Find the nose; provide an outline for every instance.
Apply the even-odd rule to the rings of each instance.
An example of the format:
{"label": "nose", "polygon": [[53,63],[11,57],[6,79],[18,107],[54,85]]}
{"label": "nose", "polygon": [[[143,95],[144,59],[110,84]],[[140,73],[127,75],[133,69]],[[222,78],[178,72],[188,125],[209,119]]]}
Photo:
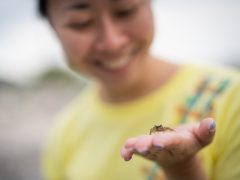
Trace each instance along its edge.
{"label": "nose", "polygon": [[113,53],[114,53],[120,50],[125,47],[126,43],[127,43],[128,39],[127,33],[123,31],[123,26],[121,26],[114,21],[114,20],[107,16],[106,16],[104,17],[103,17],[100,23],[99,28],[97,31],[97,36],[95,44],[96,50],[100,52]]}

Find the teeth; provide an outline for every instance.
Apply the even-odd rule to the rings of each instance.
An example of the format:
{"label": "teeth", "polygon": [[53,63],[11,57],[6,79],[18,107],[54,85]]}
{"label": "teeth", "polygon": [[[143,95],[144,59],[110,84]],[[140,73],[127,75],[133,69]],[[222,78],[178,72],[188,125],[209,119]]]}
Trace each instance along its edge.
{"label": "teeth", "polygon": [[112,69],[118,69],[123,67],[128,63],[129,59],[127,58],[122,58],[122,59],[111,61],[106,61],[102,62],[102,65],[107,68]]}

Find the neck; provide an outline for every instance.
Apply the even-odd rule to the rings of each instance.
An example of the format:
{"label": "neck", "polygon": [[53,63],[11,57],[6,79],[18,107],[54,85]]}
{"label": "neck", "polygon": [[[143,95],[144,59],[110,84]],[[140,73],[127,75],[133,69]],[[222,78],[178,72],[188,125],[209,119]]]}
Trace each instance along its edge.
{"label": "neck", "polygon": [[146,67],[141,74],[141,75],[136,82],[126,87],[120,89],[118,88],[107,88],[104,86],[102,86],[101,91],[101,97],[102,95],[104,101],[116,104],[134,100],[142,97],[152,92],[157,89],[161,88],[176,72],[178,70],[179,66],[175,64],[168,63],[164,61],[158,60],[155,58],[151,58],[151,59]]}

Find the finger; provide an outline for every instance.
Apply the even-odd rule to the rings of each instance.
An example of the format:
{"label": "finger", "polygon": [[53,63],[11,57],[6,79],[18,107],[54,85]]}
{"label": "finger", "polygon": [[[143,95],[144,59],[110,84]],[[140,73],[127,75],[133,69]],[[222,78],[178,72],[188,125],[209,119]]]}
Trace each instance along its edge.
{"label": "finger", "polygon": [[201,146],[203,147],[207,145],[213,141],[211,140],[213,140],[216,128],[216,124],[214,120],[211,118],[207,118],[203,120],[202,120],[200,124],[197,128],[194,129],[195,132],[194,133],[199,141]]}
{"label": "finger", "polygon": [[133,155],[133,151],[124,147],[121,149],[121,155],[124,160],[127,161],[131,160],[131,159]]}
{"label": "finger", "polygon": [[152,145],[152,137],[154,136],[148,135],[142,135],[144,136],[140,136],[137,140],[137,142],[135,144],[135,149],[138,153],[143,154],[147,152]]}
{"label": "finger", "polygon": [[133,149],[134,148],[136,143],[138,139],[137,137],[131,137],[133,138],[128,138],[125,143],[124,147],[129,149]]}
{"label": "finger", "polygon": [[159,150],[166,149],[171,149],[176,147],[180,145],[182,141],[183,138],[178,134],[174,132],[167,132],[165,133],[164,133],[157,135],[153,137],[152,144],[155,148]]}

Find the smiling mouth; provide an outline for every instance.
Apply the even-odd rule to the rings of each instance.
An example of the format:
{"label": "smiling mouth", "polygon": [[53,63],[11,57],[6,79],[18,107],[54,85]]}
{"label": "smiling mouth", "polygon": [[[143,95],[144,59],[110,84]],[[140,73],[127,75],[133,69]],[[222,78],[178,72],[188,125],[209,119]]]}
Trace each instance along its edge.
{"label": "smiling mouth", "polygon": [[97,59],[94,61],[94,65],[97,67],[101,68],[108,71],[118,71],[123,69],[128,66],[129,62],[130,64],[131,59],[129,55],[126,55],[120,58],[113,59],[113,58],[110,60],[106,60],[102,58],[103,59]]}
{"label": "smiling mouth", "polygon": [[110,70],[116,70],[124,68],[127,64],[128,66],[128,64],[130,60],[130,58],[125,57],[123,58],[111,61],[102,61],[100,62],[102,67]]}
{"label": "smiling mouth", "polygon": [[97,59],[97,57],[93,62],[95,66],[103,69],[109,71],[117,71],[122,70],[128,66],[133,60],[134,55],[138,52],[139,48],[140,47],[137,47],[129,53],[127,53],[124,55],[120,57],[112,58],[101,58]]}

